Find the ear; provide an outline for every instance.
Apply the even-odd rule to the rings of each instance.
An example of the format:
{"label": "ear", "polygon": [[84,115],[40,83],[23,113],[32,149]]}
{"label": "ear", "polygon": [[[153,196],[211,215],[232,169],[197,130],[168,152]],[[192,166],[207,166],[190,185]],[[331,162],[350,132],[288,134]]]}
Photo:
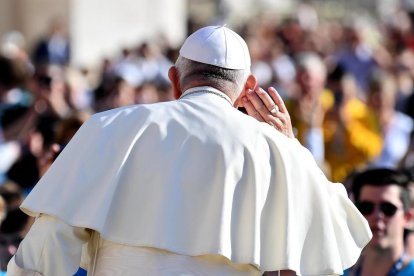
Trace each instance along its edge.
{"label": "ear", "polygon": [[169,69],[168,74],[168,76],[172,84],[174,98],[177,99],[181,96],[182,93],[179,80],[179,76],[177,68],[174,66],[173,66]]}
{"label": "ear", "polygon": [[243,106],[242,101],[241,99],[246,96],[247,91],[256,89],[257,84],[257,80],[255,76],[251,74],[250,74],[247,79],[245,83],[242,91],[239,96],[236,100],[234,104],[235,107],[241,107]]}
{"label": "ear", "polygon": [[410,208],[409,210],[405,212],[404,217],[406,222],[406,226],[408,224],[411,224],[414,217],[414,208]]}
{"label": "ear", "polygon": [[247,79],[244,89],[247,91],[248,90],[246,89],[253,90],[256,88],[257,84],[257,79],[254,75],[250,74]]}

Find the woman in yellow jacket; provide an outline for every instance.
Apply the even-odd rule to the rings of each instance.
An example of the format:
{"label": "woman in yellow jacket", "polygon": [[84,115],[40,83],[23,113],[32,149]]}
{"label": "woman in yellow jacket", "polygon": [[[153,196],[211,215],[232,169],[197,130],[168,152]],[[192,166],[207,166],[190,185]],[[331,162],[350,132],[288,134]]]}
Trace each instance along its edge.
{"label": "woman in yellow jacket", "polygon": [[325,145],[325,158],[330,172],[331,180],[337,182],[343,181],[348,175],[356,169],[363,167],[379,154],[382,148],[382,140],[380,130],[380,125],[372,110],[361,100],[357,96],[357,90],[354,78],[349,75],[345,75],[341,81],[340,89],[335,92],[336,100],[334,105],[329,109],[325,115],[323,124]]}

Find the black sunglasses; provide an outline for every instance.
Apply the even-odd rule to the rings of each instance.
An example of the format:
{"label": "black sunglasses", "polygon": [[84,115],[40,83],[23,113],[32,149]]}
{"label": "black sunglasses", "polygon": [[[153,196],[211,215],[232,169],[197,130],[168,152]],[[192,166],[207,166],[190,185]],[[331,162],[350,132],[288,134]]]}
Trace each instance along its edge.
{"label": "black sunglasses", "polygon": [[394,216],[397,211],[399,208],[393,204],[389,202],[382,202],[378,204],[372,203],[374,202],[365,201],[361,201],[356,203],[356,206],[361,213],[366,216],[371,215],[374,211],[376,204],[379,208],[379,209],[385,216],[390,217]]}

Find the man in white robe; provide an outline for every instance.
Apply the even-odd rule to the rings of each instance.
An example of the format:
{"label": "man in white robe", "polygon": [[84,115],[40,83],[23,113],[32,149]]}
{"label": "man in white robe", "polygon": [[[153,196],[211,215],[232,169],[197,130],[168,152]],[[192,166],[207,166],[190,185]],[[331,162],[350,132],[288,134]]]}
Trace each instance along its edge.
{"label": "man in white robe", "polygon": [[[265,271],[291,270],[301,275],[321,275],[340,274],[355,263],[371,236],[368,224],[349,199],[343,186],[329,182],[320,170],[309,152],[292,137],[287,111],[274,89],[269,89],[269,95],[257,87],[255,77],[250,74],[250,58],[246,44],[238,34],[223,26],[210,26],[198,30],[185,41],[180,51],[180,56],[169,72],[177,101],[124,107],[96,114],[85,123],[22,204],[22,210],[37,219],[8,266],[8,275],[72,275],[80,265],[88,270],[89,275],[260,275]],[[245,115],[234,107],[244,106],[251,116]]]}

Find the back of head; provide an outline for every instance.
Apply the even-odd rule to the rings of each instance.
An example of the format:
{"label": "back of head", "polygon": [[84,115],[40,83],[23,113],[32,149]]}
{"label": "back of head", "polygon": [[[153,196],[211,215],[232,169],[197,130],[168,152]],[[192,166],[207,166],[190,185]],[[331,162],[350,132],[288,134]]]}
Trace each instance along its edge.
{"label": "back of head", "polygon": [[373,169],[368,169],[356,174],[353,179],[352,184],[352,192],[354,196],[356,201],[358,201],[360,196],[361,191],[364,186],[372,186],[379,187],[391,185],[396,185],[401,187],[401,191],[400,198],[404,206],[404,210],[408,210],[410,206],[410,199],[409,192],[407,187],[409,180],[406,174],[400,171],[388,168],[371,168]]}
{"label": "back of head", "polygon": [[327,77],[327,69],[325,64],[321,57],[315,53],[311,52],[305,52],[300,54],[296,58],[296,62],[298,71],[297,75],[298,83],[304,91],[301,92],[315,92],[320,93],[325,86]]}
{"label": "back of head", "polygon": [[310,72],[313,72],[322,78],[326,78],[327,74],[327,69],[325,64],[322,59],[318,54],[311,52],[306,52],[299,54],[296,58],[296,60],[298,68],[303,69]]}
{"label": "back of head", "polygon": [[379,70],[373,73],[368,82],[368,102],[373,108],[377,109],[385,107],[388,107],[388,109],[394,109],[397,98],[397,88],[395,80],[393,76],[388,73],[384,71]]}
{"label": "back of head", "polygon": [[207,26],[196,31],[186,39],[180,50],[180,55],[176,63],[176,66],[179,73],[181,87],[190,82],[197,82],[203,85],[209,85],[219,89],[226,93],[233,93],[235,97],[240,93],[247,78],[250,73],[250,67],[251,63],[250,56],[246,43],[237,33],[224,26]]}

